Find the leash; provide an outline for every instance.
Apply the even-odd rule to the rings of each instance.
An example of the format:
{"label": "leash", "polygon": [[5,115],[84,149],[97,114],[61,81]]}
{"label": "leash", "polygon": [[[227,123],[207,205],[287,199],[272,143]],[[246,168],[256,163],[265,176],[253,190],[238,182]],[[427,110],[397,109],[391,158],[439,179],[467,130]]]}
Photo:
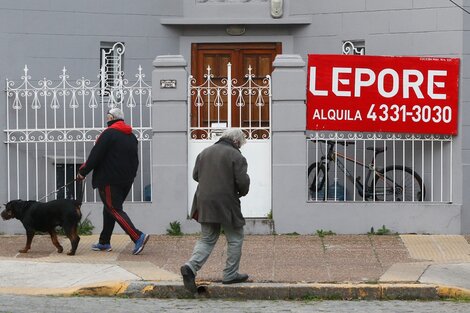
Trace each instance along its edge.
{"label": "leash", "polygon": [[[76,178],[71,181],[53,191],[48,194],[37,200],[38,202],[48,197],[53,194],[57,193],[64,188],[73,183],[77,181],[77,179]],[[85,179],[79,182],[82,184],[82,191],[80,195],[80,199],[75,199],[81,202],[82,202],[83,195],[85,190]]]}

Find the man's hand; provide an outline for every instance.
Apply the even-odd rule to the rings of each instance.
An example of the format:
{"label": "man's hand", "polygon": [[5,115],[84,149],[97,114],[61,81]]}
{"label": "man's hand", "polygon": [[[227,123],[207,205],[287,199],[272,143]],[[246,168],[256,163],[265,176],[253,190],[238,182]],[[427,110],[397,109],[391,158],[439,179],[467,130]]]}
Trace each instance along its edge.
{"label": "man's hand", "polygon": [[79,172],[76,177],[76,180],[79,182],[84,180],[85,178],[86,177],[82,176]]}

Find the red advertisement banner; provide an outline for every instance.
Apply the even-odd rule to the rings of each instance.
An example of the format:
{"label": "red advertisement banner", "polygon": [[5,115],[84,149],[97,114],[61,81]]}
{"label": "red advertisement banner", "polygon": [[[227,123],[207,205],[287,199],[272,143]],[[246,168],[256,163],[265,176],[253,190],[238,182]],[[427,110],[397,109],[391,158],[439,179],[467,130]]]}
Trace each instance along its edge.
{"label": "red advertisement banner", "polygon": [[458,108],[459,59],[453,58],[409,57],[334,55],[312,55],[308,55],[307,96],[307,130],[351,131],[358,132],[382,132],[457,135]]}

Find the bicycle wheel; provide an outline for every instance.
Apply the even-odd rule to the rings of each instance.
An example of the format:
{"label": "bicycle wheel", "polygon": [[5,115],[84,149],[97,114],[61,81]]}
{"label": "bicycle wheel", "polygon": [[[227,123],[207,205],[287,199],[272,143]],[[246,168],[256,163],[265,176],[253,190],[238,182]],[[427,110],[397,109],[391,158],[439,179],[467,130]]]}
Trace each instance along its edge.
{"label": "bicycle wheel", "polygon": [[315,200],[324,201],[326,196],[325,187],[325,168],[323,164],[317,163],[312,163],[308,169],[308,186],[309,196],[310,200]]}
{"label": "bicycle wheel", "polygon": [[376,201],[423,201],[425,198],[425,188],[420,176],[409,167],[404,167],[400,165],[390,166],[381,170],[376,174],[375,181],[375,197]]}

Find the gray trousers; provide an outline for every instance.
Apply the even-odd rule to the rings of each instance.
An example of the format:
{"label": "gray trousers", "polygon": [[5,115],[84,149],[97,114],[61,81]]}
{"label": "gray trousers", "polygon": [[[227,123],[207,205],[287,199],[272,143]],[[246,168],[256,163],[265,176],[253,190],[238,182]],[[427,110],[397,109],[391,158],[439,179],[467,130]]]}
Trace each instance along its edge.
{"label": "gray trousers", "polygon": [[[192,270],[196,274],[201,268],[207,260],[211,253],[219,237],[221,226],[220,224],[206,223],[201,223],[201,237],[198,241],[195,246],[190,260],[186,263]],[[222,225],[227,242],[227,254],[226,265],[223,271],[223,281],[231,280],[237,277],[242,251],[242,247],[244,236],[244,231],[243,227],[235,228],[229,225]]]}

